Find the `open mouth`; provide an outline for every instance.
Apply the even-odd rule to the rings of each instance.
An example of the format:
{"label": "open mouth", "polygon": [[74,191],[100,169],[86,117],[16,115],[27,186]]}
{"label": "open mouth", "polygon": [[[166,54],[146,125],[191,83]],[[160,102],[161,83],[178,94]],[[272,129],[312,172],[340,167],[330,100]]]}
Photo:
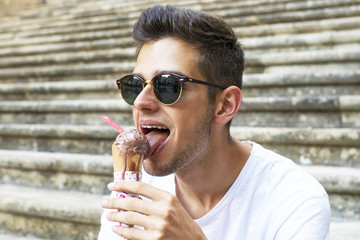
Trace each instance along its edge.
{"label": "open mouth", "polygon": [[146,136],[150,144],[150,149],[149,153],[144,157],[146,158],[150,157],[158,152],[159,152],[166,142],[170,134],[170,130],[167,128],[163,126],[155,125],[141,125],[140,129]]}

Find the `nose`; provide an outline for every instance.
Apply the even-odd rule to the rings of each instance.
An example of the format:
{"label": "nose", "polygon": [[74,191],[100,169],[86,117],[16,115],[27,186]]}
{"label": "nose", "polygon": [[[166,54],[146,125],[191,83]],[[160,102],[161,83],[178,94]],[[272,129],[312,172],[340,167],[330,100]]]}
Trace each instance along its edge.
{"label": "nose", "polygon": [[144,88],[136,98],[134,102],[134,108],[141,112],[150,111],[156,111],[159,106],[159,102],[157,101],[156,97],[153,92],[151,84],[148,84],[152,82],[151,81],[147,81],[145,82],[145,86]]}

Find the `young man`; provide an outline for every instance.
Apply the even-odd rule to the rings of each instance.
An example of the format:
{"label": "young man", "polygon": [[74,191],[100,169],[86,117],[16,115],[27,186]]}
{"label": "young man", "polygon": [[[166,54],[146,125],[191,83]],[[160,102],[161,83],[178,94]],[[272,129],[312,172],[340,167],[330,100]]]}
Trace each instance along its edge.
{"label": "young man", "polygon": [[[242,75],[244,68],[243,52],[232,29],[220,18],[207,13],[175,8],[171,6],[155,6],[143,12],[134,28],[134,38],[139,44],[136,66],[132,74],[120,79],[123,99],[133,106],[133,116],[136,127],[145,133],[151,145],[150,153],[144,161],[145,174],[142,182],[120,182],[108,184],[111,191],[125,191],[140,194],[149,200],[141,200],[133,198],[105,200],[101,205],[105,208],[99,239],[115,239],[119,236],[137,240],[162,239],[227,239],[278,239],[288,240],[293,239],[328,239],[330,209],[327,194],[316,180],[304,172],[291,161],[252,142],[240,142],[232,138],[229,133],[230,122],[240,107],[242,98],[241,93]],[[137,228],[127,228],[119,226],[119,222],[141,226]],[[117,212],[118,208],[127,212]]]}

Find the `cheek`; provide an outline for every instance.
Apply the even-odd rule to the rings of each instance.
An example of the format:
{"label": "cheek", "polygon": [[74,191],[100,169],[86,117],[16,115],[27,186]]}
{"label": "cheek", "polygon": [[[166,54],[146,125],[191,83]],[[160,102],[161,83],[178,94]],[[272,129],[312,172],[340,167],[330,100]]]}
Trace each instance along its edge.
{"label": "cheek", "polygon": [[174,124],[176,132],[176,136],[180,137],[186,137],[192,135],[196,129],[197,128],[199,128],[206,113],[205,112],[206,107],[205,105],[193,104],[189,104],[186,108],[180,109],[170,115]]}

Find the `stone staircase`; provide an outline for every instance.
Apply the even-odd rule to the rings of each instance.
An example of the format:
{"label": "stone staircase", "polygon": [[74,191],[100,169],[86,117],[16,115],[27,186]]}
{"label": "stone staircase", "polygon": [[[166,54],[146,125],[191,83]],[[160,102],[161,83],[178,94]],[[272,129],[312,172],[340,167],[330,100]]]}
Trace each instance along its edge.
{"label": "stone staircase", "polygon": [[[97,0],[47,0],[47,4],[39,9],[29,10],[18,15],[0,19],[0,239],[18,240],[23,239],[96,239],[100,224],[101,202],[103,196],[109,194],[106,186],[112,179],[112,164],[110,148],[117,133],[100,119],[100,115],[107,115],[125,127],[132,127],[131,109],[122,101],[114,80],[133,70],[135,48],[131,36],[132,27],[141,10],[156,3],[165,4],[172,1],[137,0],[133,1]],[[233,136],[242,140],[250,139],[271,148],[292,159],[319,180],[329,193],[332,210],[331,239],[359,239],[360,215],[360,13],[360,0],[324,0],[310,1],[288,0],[259,0],[237,1],[203,0],[199,1],[181,0],[171,4],[210,11],[224,17],[234,28],[245,49],[247,64],[243,87],[244,104],[234,120],[231,130]]]}

